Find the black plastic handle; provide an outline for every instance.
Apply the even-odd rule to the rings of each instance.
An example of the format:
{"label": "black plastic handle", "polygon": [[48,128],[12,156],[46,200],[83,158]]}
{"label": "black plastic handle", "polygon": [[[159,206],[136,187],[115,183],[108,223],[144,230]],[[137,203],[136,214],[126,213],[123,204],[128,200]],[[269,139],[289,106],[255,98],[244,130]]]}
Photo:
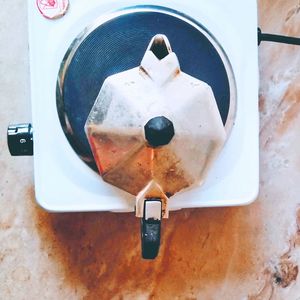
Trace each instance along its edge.
{"label": "black plastic handle", "polygon": [[[161,233],[161,226],[162,210],[161,212],[162,204],[161,199],[154,198],[150,198],[145,200],[144,205],[144,215],[141,221],[141,239],[142,257],[145,259],[155,259],[159,253]],[[151,204],[153,204],[157,207],[151,211]]]}
{"label": "black plastic handle", "polygon": [[141,220],[141,235],[142,253],[142,257],[145,259],[155,259],[157,256],[159,252],[160,245],[161,229],[161,221],[159,220],[145,220],[143,217]]}

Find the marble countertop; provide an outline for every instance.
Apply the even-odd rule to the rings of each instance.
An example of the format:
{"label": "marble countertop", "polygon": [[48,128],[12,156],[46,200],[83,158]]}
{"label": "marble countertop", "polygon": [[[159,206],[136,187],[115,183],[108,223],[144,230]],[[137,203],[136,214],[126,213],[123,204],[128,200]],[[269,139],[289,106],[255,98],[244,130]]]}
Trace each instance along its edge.
{"label": "marble countertop", "polygon": [[[255,300],[276,299],[300,300],[300,279],[298,275],[300,258],[300,47],[263,42],[259,48],[260,78],[260,192],[258,200],[247,207],[184,210],[173,213],[164,229],[160,256],[154,261],[143,261],[140,257],[139,224],[132,214],[95,213],[61,214],[49,214],[38,207],[34,199],[33,170],[33,161],[30,157],[11,158],[8,152],[5,137],[7,124],[30,121],[30,103],[26,8],[26,1],[19,0],[9,1],[1,0],[0,21],[0,71],[1,75],[0,88],[1,109],[0,114],[0,238],[0,299],[95,299],[244,299]],[[300,3],[296,0],[259,0],[259,24],[263,31],[300,36]]]}

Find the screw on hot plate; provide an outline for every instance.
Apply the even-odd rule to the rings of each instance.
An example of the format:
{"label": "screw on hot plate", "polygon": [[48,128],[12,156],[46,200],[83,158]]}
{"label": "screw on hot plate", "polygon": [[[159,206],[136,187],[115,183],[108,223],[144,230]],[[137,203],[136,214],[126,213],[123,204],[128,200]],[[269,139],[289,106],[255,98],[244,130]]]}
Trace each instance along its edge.
{"label": "screw on hot plate", "polygon": [[11,155],[14,156],[32,156],[33,154],[33,129],[31,124],[18,124],[16,125],[9,125],[7,132],[7,141],[9,150]]}

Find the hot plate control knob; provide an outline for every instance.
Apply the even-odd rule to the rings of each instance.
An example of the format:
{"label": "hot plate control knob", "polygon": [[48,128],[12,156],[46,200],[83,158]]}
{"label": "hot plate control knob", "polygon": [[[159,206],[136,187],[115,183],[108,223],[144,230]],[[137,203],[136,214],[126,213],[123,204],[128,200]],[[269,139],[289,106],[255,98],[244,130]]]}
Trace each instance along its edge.
{"label": "hot plate control knob", "polygon": [[7,141],[9,150],[11,155],[14,156],[32,156],[33,154],[33,129],[31,124],[19,124],[15,125],[10,125],[8,126],[7,135]]}

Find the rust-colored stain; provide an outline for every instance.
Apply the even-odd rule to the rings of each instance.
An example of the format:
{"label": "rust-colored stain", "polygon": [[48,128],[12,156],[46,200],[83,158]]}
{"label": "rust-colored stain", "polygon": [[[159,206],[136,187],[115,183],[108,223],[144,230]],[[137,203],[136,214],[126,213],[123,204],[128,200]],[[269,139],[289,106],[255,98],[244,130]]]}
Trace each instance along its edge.
{"label": "rust-colored stain", "polygon": [[298,266],[294,263],[290,261],[286,258],[282,258],[279,264],[278,269],[274,276],[275,283],[283,288],[285,288],[289,286],[293,281],[295,281],[298,275]]}
{"label": "rust-colored stain", "polygon": [[154,155],[153,162],[154,160],[153,169],[153,175],[155,179],[161,186],[166,195],[173,195],[183,189],[188,187],[193,184],[193,179],[188,175],[186,170],[184,170],[181,160],[175,155],[171,149],[165,148],[163,147],[154,149]]}
{"label": "rust-colored stain", "polygon": [[[269,116],[268,120],[262,125],[260,131],[260,135],[261,149],[267,150],[271,143],[276,139],[276,135],[281,136],[285,134],[293,125],[295,121],[300,115],[300,75],[298,75],[290,82],[284,94],[280,100],[277,106],[276,111],[273,115]],[[265,96],[261,94],[259,104],[259,108],[261,113],[265,111]],[[271,135],[270,132],[275,131]]]}
{"label": "rust-colored stain", "polygon": [[297,76],[289,85],[287,90],[284,95],[280,105],[279,109],[284,111],[283,112],[282,117],[278,125],[277,132],[282,135],[286,132],[293,122],[299,115],[300,111],[300,76]]}
{"label": "rust-colored stain", "polygon": [[277,288],[287,288],[297,280],[298,275],[299,271],[299,267],[293,259],[293,254],[297,249],[300,245],[300,208],[297,208],[296,219],[297,228],[295,233],[290,237],[289,242],[289,249],[282,255],[278,259],[277,263],[271,265],[264,270],[263,273],[265,280],[264,286],[262,288],[256,295],[252,295],[248,296],[248,300],[259,300],[272,299],[275,293]]}
{"label": "rust-colored stain", "polygon": [[260,95],[259,98],[259,110],[262,114],[265,110],[266,108],[266,99],[264,95]]}
{"label": "rust-colored stain", "polygon": [[[180,299],[196,299],[197,293],[211,282],[222,282],[226,276],[229,268],[232,275],[239,277],[241,273],[253,272],[254,265],[253,261],[255,244],[253,240],[256,236],[251,223],[246,222],[249,212],[247,208],[226,208],[183,210],[178,212],[171,212],[170,219],[163,222],[162,244],[158,258],[153,261],[141,260],[139,229],[139,220],[132,214],[100,213],[72,213],[56,214],[46,212],[39,208],[32,198],[32,211],[34,223],[41,240],[42,250],[46,252],[50,258],[63,267],[66,284],[73,286],[84,285],[88,292],[85,299],[110,299],[114,297],[121,300],[124,295],[137,295],[143,292],[150,299],[169,299],[176,296]],[[33,190],[30,197],[34,198]],[[245,233],[238,235],[237,231]]]}
{"label": "rust-colored stain", "polygon": [[291,260],[290,255],[294,248],[291,248],[288,252],[280,257],[279,263],[270,267],[266,268],[263,272],[264,278],[265,276],[265,281],[264,285],[260,291],[255,295],[249,295],[247,300],[258,300],[273,299],[275,293],[277,288],[286,288],[296,281],[299,272],[299,268],[297,264]]}
{"label": "rust-colored stain", "polygon": [[274,292],[274,287],[273,282],[272,275],[269,269],[265,269],[263,273],[265,280],[264,286],[262,288],[257,294],[248,296],[247,300],[271,300],[273,296]]}
{"label": "rust-colored stain", "polygon": [[120,133],[116,133],[111,130],[104,129],[99,125],[89,125],[88,130],[89,142],[91,146],[96,163],[104,181],[124,190],[133,195],[137,195],[148,185],[151,180],[155,180],[162,188],[165,194],[171,196],[183,189],[189,187],[194,181],[183,168],[180,159],[175,155],[170,147],[161,147],[153,148],[146,144],[143,138],[141,138],[139,130],[132,133],[124,132]]}
{"label": "rust-colored stain", "polygon": [[293,7],[288,11],[286,16],[285,21],[286,22],[291,21],[289,20],[298,15],[300,11],[300,6],[298,3],[298,5]]}

